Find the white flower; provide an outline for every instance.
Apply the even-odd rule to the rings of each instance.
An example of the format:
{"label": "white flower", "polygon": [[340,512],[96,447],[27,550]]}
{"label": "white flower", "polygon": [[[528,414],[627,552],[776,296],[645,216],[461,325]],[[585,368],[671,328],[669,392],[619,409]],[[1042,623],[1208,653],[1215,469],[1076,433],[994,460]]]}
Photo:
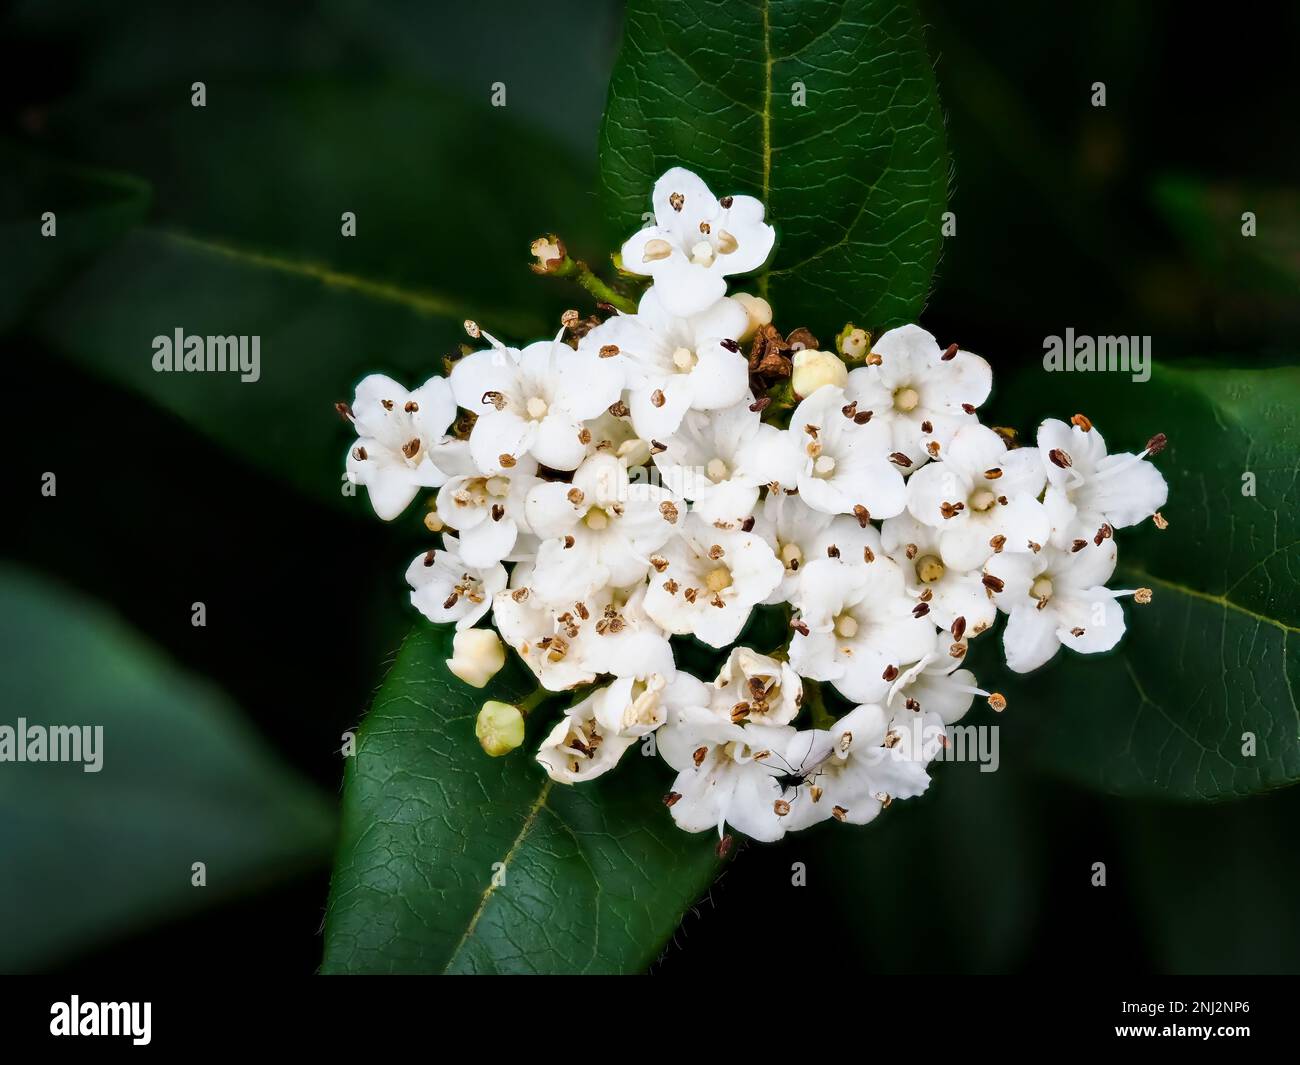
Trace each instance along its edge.
{"label": "white flower", "polygon": [[671,492],[661,486],[630,482],[625,466],[610,454],[597,454],[587,459],[574,474],[572,483],[551,482],[539,484],[529,492],[526,504],[527,520],[533,532],[541,539],[532,586],[534,592],[550,603],[580,599],[607,585],[622,587],[641,581],[648,569],[650,555],[674,534],[675,515],[682,509]]}
{"label": "white flower", "polygon": [[1116,646],[1125,631],[1125,617],[1115,597],[1133,592],[1108,590],[1105,585],[1113,573],[1117,555],[1114,540],[1106,540],[1099,546],[1088,544],[1076,551],[1046,547],[1035,555],[996,555],[986,564],[986,582],[999,609],[1009,614],[1003,640],[1007,665],[1016,672],[1028,672],[1048,662],[1062,645],[1083,653],[1103,652]]}
{"label": "white flower", "polygon": [[939,627],[952,630],[954,640],[977,635],[991,626],[996,617],[996,608],[987,596],[980,569],[961,569],[944,564],[941,547],[942,531],[920,522],[908,513],[884,520],[881,527],[881,543],[885,552],[902,568],[911,593],[919,597],[928,591],[932,618]]}
{"label": "white flower", "polygon": [[571,784],[599,777],[613,768],[626,750],[636,742],[636,736],[617,734],[604,727],[596,717],[597,700],[601,693],[597,691],[569,709],[543,741],[536,757],[551,779],[559,783]]}
{"label": "white flower", "polygon": [[755,840],[771,842],[785,835],[788,806],[783,804],[779,760],[774,757],[796,733],[790,726],[734,725],[728,715],[707,707],[685,706],[676,709],[656,737],[659,754],[678,772],[666,800],[676,825],[688,832],[700,832],[716,828],[721,836],[727,823]]}
{"label": "white flower", "polygon": [[713,647],[723,648],[737,637],[755,605],[763,601],[780,583],[784,568],[761,537],[733,529],[719,529],[693,513],[681,523],[682,534],[669,540],[651,562],[654,569],[644,607],[652,619],[672,634],[691,634]]}
{"label": "white flower", "polygon": [[347,454],[346,467],[349,482],[365,486],[376,514],[385,521],[399,516],[421,489],[437,487],[445,483],[451,475],[469,468],[465,444],[445,435],[455,416],[455,402],[446,380],[434,377],[412,393],[386,375],[370,375],[359,383],[351,409],[339,407],[349,413],[359,438]]}
{"label": "white flower", "polygon": [[589,350],[575,350],[557,340],[533,343],[521,350],[497,346],[465,356],[453,368],[449,381],[457,403],[478,416],[470,437],[470,450],[481,474],[490,474],[514,469],[525,454],[531,453],[538,462],[557,470],[574,470],[587,455],[590,433],[582,422],[596,417],[619,399],[624,381],[624,363],[618,358],[603,358]]}
{"label": "white flower", "polygon": [[[932,720],[942,732],[944,726],[955,724],[966,714],[977,695],[985,697],[999,713],[1006,705],[1004,697],[979,688],[974,674],[961,666],[962,658],[937,650],[901,673],[892,685],[883,704],[891,718],[891,728],[911,731],[910,719],[921,717],[927,729],[933,727]],[[927,745],[926,761],[934,757],[935,751]],[[959,645],[964,654],[965,644]]]}
{"label": "white flower", "polygon": [[492,629],[473,629],[458,630],[453,637],[453,655],[447,662],[448,670],[465,683],[476,688],[482,688],[505,665],[505,654],[500,639]]}
{"label": "white flower", "polygon": [[1008,449],[1000,436],[990,429],[975,423],[958,430],[941,461],[930,463],[913,474],[908,483],[908,509],[919,521],[940,530],[940,552],[944,564],[963,571],[980,567],[994,552],[1032,553],[1048,542],[1051,530],[1047,512],[1038,499],[1046,483],[1037,448]]}
{"label": "white flower", "polygon": [[830,514],[855,514],[869,518],[886,518],[902,511],[907,501],[906,487],[900,470],[889,458],[891,436],[887,427],[871,419],[861,420],[841,389],[827,385],[800,403],[792,415],[789,432],[792,446],[799,450],[798,488],[803,501],[812,508]]}
{"label": "white flower", "polygon": [[512,646],[545,688],[557,691],[592,682],[597,674],[644,678],[655,672],[669,677],[676,671],[667,635],[644,613],[645,584],[626,590],[604,588],[586,600],[550,606],[530,590],[535,568],[530,564],[519,564],[511,576],[511,588],[498,594],[494,603],[494,619],[504,639]]}
{"label": "white flower", "polygon": [[1048,482],[1044,503],[1051,519],[1053,542],[1061,548],[1070,547],[1075,539],[1092,540],[1106,525],[1112,530],[1133,525],[1155,513],[1167,501],[1168,487],[1161,473],[1143,459],[1164,447],[1164,437],[1156,436],[1141,454],[1124,453],[1108,456],[1104,439],[1097,430],[1050,419],[1043,422],[1038,431],[1038,447]]}
{"label": "white flower", "polygon": [[458,538],[445,534],[443,550],[431,550],[416,557],[407,569],[406,580],[412,588],[411,603],[433,623],[455,622],[458,630],[469,629],[491,609],[494,595],[507,586],[507,575],[500,563],[481,568],[467,565],[460,556]]}
{"label": "white flower", "polygon": [[614,412],[628,410],[621,401],[597,417],[586,422],[585,427],[590,431],[591,440],[588,446],[588,454],[606,453],[620,459],[629,470],[648,464],[651,456],[651,444],[638,436],[627,414]]}
{"label": "white flower", "polygon": [[780,483],[793,489],[797,476],[796,459],[782,430],[762,422],[760,414],[750,409],[749,397],[733,406],[710,414],[688,414],[677,430],[667,439],[665,449],[653,458],[666,486],[695,504],[692,510],[710,521],[738,522],[752,514],[762,485]]}
{"label": "white flower", "polygon": [[441,489],[438,496],[438,517],[450,528],[461,533],[461,557],[470,565],[483,566],[517,558],[516,549],[520,534],[529,532],[525,512],[524,500],[530,489],[542,482],[536,477],[536,461],[526,456],[509,470],[487,476],[477,474],[452,478]]}
{"label": "white flower", "polygon": [[579,344],[580,351],[598,356],[602,352],[626,364],[628,400],[632,421],[638,435],[645,440],[664,440],[675,431],[688,410],[718,410],[748,398],[748,362],[735,338],[745,333],[748,319],[743,305],[728,297],[712,302],[690,317],[680,317],[666,310],[655,286],[642,296],[636,315],[619,314],[589,332]]}
{"label": "white flower", "polygon": [[794,393],[800,397],[810,396],[819,388],[827,385],[843,389],[848,384],[848,371],[844,362],[834,353],[804,348],[796,351],[793,357],[792,386]]}
{"label": "white flower", "polygon": [[595,717],[604,729],[614,735],[640,737],[654,731],[664,724],[672,710],[679,707],[703,705],[708,697],[708,688],[696,678],[683,671],[670,678],[658,673],[651,673],[644,677],[626,677],[615,680],[595,694]]}
{"label": "white flower", "polygon": [[848,564],[831,559],[818,559],[806,567],[795,604],[800,614],[790,646],[790,665],[803,677],[831,682],[846,698],[864,703],[882,699],[903,667],[921,659],[936,647],[936,629],[928,617],[928,604],[919,603],[907,593],[902,570],[888,558],[879,554],[872,563]]}
{"label": "white flower", "polygon": [[798,715],[802,702],[802,681],[787,662],[781,662],[748,648],[738,647],[733,649],[712,686],[710,705],[736,723],[753,723],[765,725],[787,725]]}
{"label": "white flower", "polygon": [[945,448],[959,429],[976,421],[974,412],[988,397],[993,379],[988,363],[979,356],[957,349],[955,345],[941,350],[932,335],[914,324],[888,331],[872,344],[872,354],[880,357],[880,364],[870,364],[851,371],[846,391],[848,400],[890,429],[892,440],[889,450],[904,453],[916,466]]}
{"label": "white flower", "polygon": [[786,826],[790,831],[800,829],[830,818],[849,824],[866,824],[875,818],[886,802],[920,796],[930,784],[925,762],[896,742],[887,747],[888,725],[885,713],[879,705],[861,705],[839,720],[831,729],[802,732],[788,743],[784,753],[796,782]]}
{"label": "white flower", "polygon": [[764,206],[756,198],[740,195],[715,198],[698,175],[679,167],[668,170],[655,184],[652,199],[656,225],[640,230],[623,245],[621,257],[624,270],[652,276],[666,306],[676,315],[688,315],[700,311],[724,295],[726,288],[725,276],[755,271],[765,263],[776,239],[773,227],[763,222]]}
{"label": "white flower", "polygon": [[755,517],[753,532],[769,544],[784,567],[783,580],[764,601],[765,606],[792,601],[805,565],[822,555],[818,545],[820,536],[834,520],[832,516],[809,508],[797,496],[781,492],[772,492],[767,496]]}

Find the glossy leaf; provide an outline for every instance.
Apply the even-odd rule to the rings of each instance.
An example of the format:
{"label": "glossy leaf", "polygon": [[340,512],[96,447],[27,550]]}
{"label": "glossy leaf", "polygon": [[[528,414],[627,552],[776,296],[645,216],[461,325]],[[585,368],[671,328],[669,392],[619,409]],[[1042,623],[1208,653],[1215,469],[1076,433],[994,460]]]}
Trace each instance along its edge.
{"label": "glossy leaf", "polygon": [[345,780],[342,834],[325,926],[324,972],[600,973],[641,971],[655,959],[681,917],[714,876],[716,835],[681,833],[659,800],[672,779],[666,767],[634,745],[611,774],[577,787],[551,783],[531,755],[557,716],[556,703],[531,713],[525,746],[496,760],[483,753],[474,735],[476,712],[487,698],[515,701],[534,686],[514,657],[485,691],[470,689],[447,672],[451,631],[422,623],[408,636],[358,735]]}
{"label": "glossy leaf", "polygon": [[1157,368],[1145,384],[1114,374],[1025,372],[999,408],[1030,434],[1040,418],[1086,412],[1113,451],[1139,451],[1156,431],[1168,434],[1169,447],[1154,460],[1169,482],[1168,529],[1160,532],[1151,522],[1116,532],[1120,565],[1111,587],[1151,587],[1155,599],[1145,607],[1126,601],[1127,632],[1117,650],[1105,656],[1062,653],[1042,671],[1023,677],[980,669],[998,648],[983,648],[975,669],[987,686],[1002,685],[1013,704],[1015,732],[1028,733],[1038,758],[1074,779],[1116,794],[1207,800],[1229,799],[1294,783],[1300,778],[1300,601],[1295,578],[1300,569],[1300,369]]}
{"label": "glossy leaf", "polygon": [[771,300],[781,323],[807,325],[819,336],[830,336],[849,318],[876,330],[914,319],[923,305],[939,253],[948,174],[941,109],[913,4],[896,0],[633,0],[628,6],[623,47],[614,71],[601,139],[601,173],[611,234],[621,240],[642,225],[654,180],[671,166],[682,165],[706,178],[715,194],[744,193],[760,197],[779,232],[778,250],[758,288]]}

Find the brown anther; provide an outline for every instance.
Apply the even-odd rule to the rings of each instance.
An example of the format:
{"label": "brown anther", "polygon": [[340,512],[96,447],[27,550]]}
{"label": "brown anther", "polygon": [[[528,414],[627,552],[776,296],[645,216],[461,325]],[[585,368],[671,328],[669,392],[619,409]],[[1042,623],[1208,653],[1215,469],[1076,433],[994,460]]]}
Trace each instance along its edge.
{"label": "brown anther", "polygon": [[1085,433],[1092,430],[1093,424],[1090,419],[1081,413],[1077,413],[1071,417],[1071,424],[1079,428]]}
{"label": "brown anther", "polygon": [[1005,535],[999,534],[990,539],[989,544],[995,553],[1000,553],[1003,549],[1005,545],[1006,539]]}
{"label": "brown anther", "polygon": [[498,464],[504,469],[509,469],[517,466],[517,460],[514,456],[507,453],[503,453],[498,456]]}
{"label": "brown anther", "polygon": [[958,344],[954,343],[948,346],[941,357],[941,361],[950,361],[955,358],[959,350]]}
{"label": "brown anther", "polygon": [[415,401],[411,400],[406,403],[403,410],[407,413],[417,413],[419,410],[419,404]]}
{"label": "brown anther", "polygon": [[912,610],[913,617],[918,618],[926,616],[930,611],[930,607],[928,603],[922,602],[916,605]]}
{"label": "brown anther", "polygon": [[789,802],[783,799],[776,799],[773,804],[773,809],[776,815],[780,817],[787,816],[790,812],[791,807]]}
{"label": "brown anther", "polygon": [[908,456],[901,452],[894,452],[889,456],[891,461],[897,465],[908,467],[913,465],[912,461]]}
{"label": "brown anther", "polygon": [[751,515],[744,519],[741,524],[741,530],[747,533],[751,532],[755,526],[756,518]]}
{"label": "brown anther", "polygon": [[671,791],[663,797],[663,804],[667,807],[671,808],[673,806],[682,798],[681,794],[673,791]]}
{"label": "brown anther", "polygon": [[352,421],[354,417],[351,407],[345,402],[337,402],[335,405],[336,412],[345,420]]}
{"label": "brown anther", "polygon": [[692,759],[696,767],[700,766],[703,762],[708,753],[708,749],[706,746],[702,746],[693,751]]}
{"label": "brown anther", "polygon": [[1058,448],[1054,448],[1049,451],[1048,456],[1051,462],[1058,467],[1063,469],[1072,467],[1072,459],[1066,452]]}
{"label": "brown anther", "polygon": [[734,340],[730,338],[725,338],[720,341],[721,346],[733,353],[739,353],[739,344]]}
{"label": "brown anther", "polygon": [[674,211],[680,213],[683,207],[685,199],[684,195],[679,192],[672,192],[669,197],[669,203]]}
{"label": "brown anther", "polygon": [[1072,636],[1077,637],[1082,637],[1085,633],[1085,629],[1081,627],[1075,627],[1070,630]]}
{"label": "brown anther", "polygon": [[761,396],[748,406],[749,411],[753,413],[761,413],[771,404],[772,400],[770,396]]}
{"label": "brown anther", "polygon": [[505,509],[503,505],[494,503],[490,510],[491,519],[496,522],[501,521],[505,515]]}
{"label": "brown anther", "polygon": [[670,578],[663,583],[664,589],[671,595],[675,595],[679,589],[679,584],[674,579]]}
{"label": "brown anther", "polygon": [[618,355],[620,352],[619,346],[612,344],[608,344],[600,347],[598,351],[598,356],[603,359],[611,358]]}
{"label": "brown anther", "polygon": [[423,563],[426,567],[431,567],[434,565],[436,552],[435,549],[429,549],[424,556]]}
{"label": "brown anther", "polygon": [[865,359],[865,364],[878,366],[883,363],[883,358],[878,354],[874,352],[869,352]]}
{"label": "brown anther", "polygon": [[570,329],[577,325],[581,320],[581,314],[575,309],[566,309],[561,316],[561,323],[563,327]]}
{"label": "brown anther", "polygon": [[833,544],[827,545],[827,556],[830,558],[837,559],[841,557],[840,551],[837,545]]}
{"label": "brown anther", "polygon": [[946,520],[952,518],[965,509],[964,503],[960,502],[954,503],[943,501],[940,506],[940,512],[942,517]]}
{"label": "brown anther", "polygon": [[874,553],[870,547],[864,545],[863,552],[864,562],[869,563],[874,562],[875,558]]}
{"label": "brown anther", "polygon": [[1153,516],[1152,520],[1158,530],[1164,530],[1168,528],[1169,523],[1158,510]]}
{"label": "brown anther", "polygon": [[968,403],[962,403],[961,406],[964,412],[972,415],[976,413],[976,409],[975,405]]}
{"label": "brown anther", "polygon": [[853,418],[855,425],[863,425],[871,420],[873,413],[871,410],[857,412]]}
{"label": "brown anther", "polygon": [[720,859],[725,859],[732,850],[734,841],[731,834],[726,834],[721,838],[716,846],[715,851],[716,856]]}
{"label": "brown anther", "polygon": [[698,590],[692,587],[687,587],[683,593],[685,599],[692,605],[696,602],[698,595]]}
{"label": "brown anther", "polygon": [[1100,546],[1103,541],[1110,538],[1114,533],[1109,524],[1103,523],[1098,530],[1094,537],[1093,541],[1095,546]]}
{"label": "brown anther", "polygon": [[966,654],[968,649],[967,644],[963,642],[951,644],[948,652],[950,656],[956,659],[962,659]]}
{"label": "brown anther", "polygon": [[701,221],[698,228],[701,234],[705,235],[709,235],[711,231],[711,225],[706,221]]}
{"label": "brown anther", "polygon": [[574,609],[581,619],[585,621],[590,619],[590,611],[584,603],[579,602],[574,604]]}
{"label": "brown anther", "polygon": [[659,441],[651,439],[650,444],[650,449],[652,454],[658,454],[666,451],[666,445]]}
{"label": "brown anther", "polygon": [[506,407],[507,403],[505,396],[501,392],[495,391],[486,391],[481,398],[481,404],[492,405],[496,410],[501,411]]}
{"label": "brown anther", "polygon": [[1003,471],[999,468],[996,467],[985,470],[983,476],[988,480],[995,480],[999,478],[1003,475]]}
{"label": "brown anther", "polygon": [[914,560],[918,553],[918,545],[909,542],[905,547],[905,557],[909,560]]}
{"label": "brown anther", "polygon": [[1029,539],[1027,542],[1028,549],[1033,553],[1040,553],[1042,545]]}
{"label": "brown anther", "polygon": [[419,452],[421,445],[419,437],[410,439],[402,448],[402,452],[408,459],[412,459]]}
{"label": "brown anther", "polygon": [[368,452],[364,446],[358,446],[353,451],[353,456],[359,461],[366,461],[368,457]]}
{"label": "brown anther", "polygon": [[1134,593],[1134,602],[1140,605],[1147,605],[1152,601],[1153,593],[1151,588],[1142,587],[1137,589]]}
{"label": "brown anther", "polygon": [[652,393],[650,398],[653,406],[657,408],[662,408],[666,402],[666,398],[662,390],[656,389]]}
{"label": "brown anther", "polygon": [[[891,749],[897,746],[901,741],[901,734],[891,731],[886,734],[882,745],[887,749]],[[908,700],[909,704],[913,700]]]}
{"label": "brown anther", "polygon": [[667,568],[669,564],[668,560],[658,555],[651,555],[649,561],[656,571],[662,573]]}
{"label": "brown anther", "polygon": [[932,588],[926,587],[919,596],[919,601],[927,603],[932,601],[934,592]]}
{"label": "brown anther", "polygon": [[869,510],[863,504],[856,504],[853,508],[853,513],[857,520],[861,528],[865,529],[868,525],[871,519]]}
{"label": "brown anther", "polygon": [[1071,547],[1071,552],[1076,553],[1084,549],[1087,545],[1087,541],[1083,539],[1073,539]]}
{"label": "brown anther", "polygon": [[620,418],[627,417],[630,413],[630,409],[626,403],[620,400],[610,405],[608,411],[612,416]]}
{"label": "brown anther", "polygon": [[521,603],[527,600],[530,594],[529,588],[525,587],[515,589],[511,593],[511,597],[514,602]]}
{"label": "brown anther", "polygon": [[926,420],[921,423],[921,428],[922,432],[928,434],[933,432],[933,426],[932,421]]}
{"label": "brown anther", "polygon": [[444,600],[443,609],[448,610],[455,606],[459,598],[459,593],[454,591]]}
{"label": "brown anther", "polygon": [[988,705],[996,712],[1002,712],[1007,707],[1007,702],[1004,696],[1000,693],[994,692],[988,698]]}
{"label": "brown anther", "polygon": [[991,574],[985,573],[982,578],[981,582],[985,588],[994,593],[1000,593],[1005,589],[1005,584],[1003,580]]}
{"label": "brown anther", "polygon": [[577,543],[573,535],[566,535],[564,538],[564,549],[571,549]]}
{"label": "brown anther", "polygon": [[926,445],[926,452],[932,457],[937,457],[941,450],[939,442],[936,440],[931,440]]}
{"label": "brown anther", "polygon": [[720,198],[719,201],[720,205],[725,209],[730,209],[733,204],[734,200],[732,196],[728,195]]}
{"label": "brown anther", "polygon": [[1167,436],[1163,433],[1158,433],[1149,439],[1146,446],[1146,450],[1148,454],[1153,456],[1160,453],[1167,446]]}
{"label": "brown anther", "polygon": [[710,560],[716,561],[722,558],[725,554],[724,550],[720,545],[714,544],[709,547],[707,555]]}
{"label": "brown anther", "polygon": [[675,524],[679,517],[679,511],[676,505],[671,501],[666,500],[660,503],[659,508],[662,517],[670,524]]}
{"label": "brown anther", "polygon": [[967,623],[965,616],[958,616],[953,622],[950,630],[954,641],[960,641],[966,631]]}
{"label": "brown anther", "polygon": [[389,399],[381,399],[381,404],[386,411],[392,411],[395,405],[393,400]]}
{"label": "brown anther", "polygon": [[882,674],[882,679],[892,683],[899,675],[899,670],[896,665],[891,664],[886,666]]}
{"label": "brown anther", "polygon": [[833,817],[838,821],[842,823],[846,821],[848,810],[844,807],[837,805],[833,807],[832,812]]}
{"label": "brown anther", "polygon": [[791,629],[803,636],[807,637],[809,635],[810,631],[809,627],[803,622],[801,620],[795,619],[790,624]]}
{"label": "brown anther", "polygon": [[573,506],[579,506],[584,502],[585,496],[581,489],[573,486],[566,494],[567,499]]}

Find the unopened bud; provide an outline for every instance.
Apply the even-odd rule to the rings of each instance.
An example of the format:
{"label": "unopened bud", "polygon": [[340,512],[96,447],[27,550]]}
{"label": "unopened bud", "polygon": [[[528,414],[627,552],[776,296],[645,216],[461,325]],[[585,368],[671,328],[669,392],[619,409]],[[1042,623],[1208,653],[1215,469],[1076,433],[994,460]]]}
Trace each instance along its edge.
{"label": "unopened bud", "polygon": [[441,532],[444,528],[444,524],[436,509],[431,509],[426,512],[423,521],[427,530],[433,533]]}
{"label": "unopened bud", "polygon": [[837,347],[841,354],[850,361],[855,361],[864,359],[870,349],[872,336],[866,330],[855,327],[849,322],[837,337]]}
{"label": "unopened bud", "polygon": [[517,706],[498,701],[488,701],[483,705],[476,719],[475,733],[484,751],[491,757],[500,757],[519,747],[523,742],[525,735],[524,715]]}
{"label": "unopened bud", "polygon": [[535,261],[529,265],[533,272],[540,274],[552,273],[558,270],[568,255],[562,240],[553,234],[533,240],[530,249]]}
{"label": "unopened bud", "polygon": [[453,639],[453,657],[447,661],[448,669],[457,677],[472,687],[481,688],[504,666],[505,656],[503,647],[495,632],[490,629],[471,628],[457,632]]}
{"label": "unopened bud", "polygon": [[760,327],[771,324],[772,319],[772,309],[769,303],[763,298],[747,293],[737,293],[733,298],[742,305],[748,316],[748,323],[743,335],[734,339],[743,342],[751,338]]}
{"label": "unopened bud", "polygon": [[806,398],[822,386],[829,385],[842,388],[847,384],[848,374],[847,368],[842,360],[833,353],[810,349],[795,351],[793,358],[792,388],[797,395]]}

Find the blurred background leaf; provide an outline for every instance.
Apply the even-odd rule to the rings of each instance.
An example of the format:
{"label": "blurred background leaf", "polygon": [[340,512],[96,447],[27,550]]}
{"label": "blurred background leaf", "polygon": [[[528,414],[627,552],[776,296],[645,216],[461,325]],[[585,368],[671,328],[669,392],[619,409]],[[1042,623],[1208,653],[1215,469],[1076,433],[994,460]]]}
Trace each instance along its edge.
{"label": "blurred background leaf", "polygon": [[[0,844],[6,857],[0,876],[0,913],[7,915],[0,943],[0,970],[28,970],[232,895],[248,894],[320,860],[333,840],[333,817],[328,801],[272,756],[221,694],[177,669],[98,605],[5,565],[0,571],[0,649],[9,707],[30,726],[103,726],[99,771],[88,774],[78,763],[8,762],[0,774]],[[206,887],[191,886],[193,862],[206,864]]]}

